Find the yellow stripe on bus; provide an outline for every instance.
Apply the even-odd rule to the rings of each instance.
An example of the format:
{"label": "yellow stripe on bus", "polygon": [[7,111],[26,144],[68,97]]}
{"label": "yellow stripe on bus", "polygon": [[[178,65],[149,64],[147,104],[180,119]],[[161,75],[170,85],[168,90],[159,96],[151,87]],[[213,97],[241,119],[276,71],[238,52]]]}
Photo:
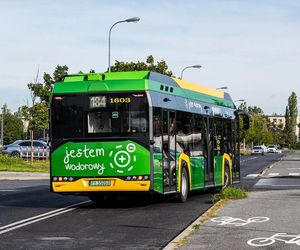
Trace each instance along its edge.
{"label": "yellow stripe on bus", "polygon": [[[117,178],[103,178],[99,179],[95,178],[92,179],[88,178],[83,178],[73,182],[52,182],[52,185],[54,192],[79,192],[102,191],[149,191],[150,187],[150,181],[125,181],[121,179]],[[89,181],[92,180],[110,180],[112,185],[108,186],[89,186]]]}
{"label": "yellow stripe on bus", "polygon": [[177,82],[177,83],[180,87],[185,89],[194,91],[198,92],[212,96],[220,98],[224,98],[224,92],[222,91],[211,88],[198,84],[190,82],[185,81],[177,78],[172,78],[173,80]]}

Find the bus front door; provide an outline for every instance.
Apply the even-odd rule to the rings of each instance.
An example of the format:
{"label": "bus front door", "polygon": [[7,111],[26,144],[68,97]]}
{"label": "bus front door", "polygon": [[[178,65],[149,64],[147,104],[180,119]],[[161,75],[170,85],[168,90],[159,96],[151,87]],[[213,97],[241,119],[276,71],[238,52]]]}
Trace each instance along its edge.
{"label": "bus front door", "polygon": [[205,177],[205,186],[213,186],[214,184],[214,147],[213,142],[214,144],[214,138],[213,119],[208,117],[205,118],[205,145],[204,153]]}
{"label": "bus front door", "polygon": [[165,193],[176,191],[176,130],[175,132],[176,128],[175,126],[176,122],[175,112],[171,111],[168,111],[164,110],[163,113],[163,169],[164,192]]}

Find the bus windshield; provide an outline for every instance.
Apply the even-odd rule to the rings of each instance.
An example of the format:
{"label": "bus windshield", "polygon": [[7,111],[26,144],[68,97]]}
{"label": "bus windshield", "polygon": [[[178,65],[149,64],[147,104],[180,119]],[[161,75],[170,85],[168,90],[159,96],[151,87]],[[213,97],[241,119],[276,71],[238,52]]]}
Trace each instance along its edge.
{"label": "bus windshield", "polygon": [[79,138],[105,136],[113,137],[124,136],[145,136],[149,129],[148,114],[148,104],[146,95],[143,93],[133,94],[129,94],[112,94],[76,95],[54,96],[52,100],[52,109],[51,116],[52,124],[56,124],[52,131],[52,138]]}

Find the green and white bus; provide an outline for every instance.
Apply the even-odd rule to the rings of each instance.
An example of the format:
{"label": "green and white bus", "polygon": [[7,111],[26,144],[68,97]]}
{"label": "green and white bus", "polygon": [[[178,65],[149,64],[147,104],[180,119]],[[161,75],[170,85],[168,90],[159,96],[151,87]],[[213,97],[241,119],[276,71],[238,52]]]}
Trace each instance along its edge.
{"label": "green and white bus", "polygon": [[189,191],[210,188],[221,188],[240,180],[239,131],[240,118],[242,118],[245,130],[249,122],[247,115],[237,109],[228,93],[149,71],[138,71],[136,72],[120,72],[77,74],[65,76],[61,81],[55,83],[51,99],[50,112],[51,160],[51,191],[58,193],[75,193],[89,196],[92,200],[97,201],[109,196],[126,192],[151,192],[163,194],[177,194],[178,199],[183,202],[187,199]]}

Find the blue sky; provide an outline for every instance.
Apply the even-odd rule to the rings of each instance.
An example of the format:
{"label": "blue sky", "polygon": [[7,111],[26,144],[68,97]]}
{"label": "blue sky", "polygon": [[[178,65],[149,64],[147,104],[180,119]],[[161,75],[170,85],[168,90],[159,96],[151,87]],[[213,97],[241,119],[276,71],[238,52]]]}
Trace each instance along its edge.
{"label": "blue sky", "polygon": [[250,0],[170,1],[77,1],[73,0],[33,1],[13,1],[0,0],[0,77],[0,105],[6,102],[13,111],[31,99],[26,84],[33,81],[39,64],[41,81],[43,72],[51,73],[57,64],[70,66],[69,72],[88,71],[92,68],[99,72],[107,70],[108,30],[114,22],[138,15],[142,20],[138,23],[121,23],[112,30],[112,61],[117,60],[131,61],[143,60],[151,53],[156,60],[164,59],[175,75],[179,76],[182,68],[188,65],[201,64],[202,68],[198,70],[193,69],[184,71],[184,79],[213,87],[228,86],[228,91],[234,99],[244,98],[249,105],[256,105],[262,108],[267,114],[284,113],[288,97],[294,90],[299,97],[300,75],[300,1],[296,0]]}

